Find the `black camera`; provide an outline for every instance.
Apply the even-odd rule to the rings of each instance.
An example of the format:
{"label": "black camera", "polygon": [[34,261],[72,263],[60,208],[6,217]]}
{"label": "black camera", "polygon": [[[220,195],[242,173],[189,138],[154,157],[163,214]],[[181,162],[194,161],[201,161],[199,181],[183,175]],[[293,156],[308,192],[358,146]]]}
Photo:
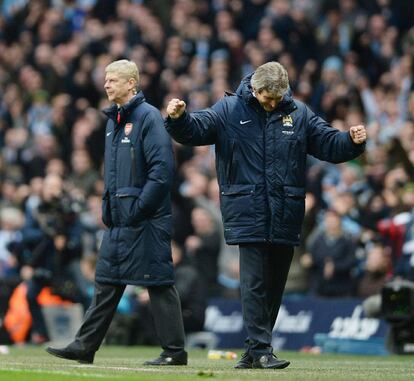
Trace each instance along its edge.
{"label": "black camera", "polygon": [[388,344],[390,350],[395,353],[400,354],[414,354],[414,283],[406,280],[399,280],[397,279],[385,285],[382,290],[382,315],[390,324],[390,330]]}
{"label": "black camera", "polygon": [[42,230],[51,236],[54,236],[60,234],[65,234],[69,226],[73,223],[76,218],[77,213],[79,209],[78,204],[66,195],[61,196],[63,197],[53,199],[47,202],[44,202],[39,205],[36,218]]}

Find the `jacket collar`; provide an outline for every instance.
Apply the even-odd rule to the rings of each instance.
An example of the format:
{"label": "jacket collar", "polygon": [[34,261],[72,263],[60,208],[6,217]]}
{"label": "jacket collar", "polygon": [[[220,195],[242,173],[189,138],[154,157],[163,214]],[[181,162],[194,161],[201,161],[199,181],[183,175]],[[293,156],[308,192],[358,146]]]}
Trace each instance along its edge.
{"label": "jacket collar", "polygon": [[103,113],[109,118],[117,122],[118,111],[119,113],[121,122],[125,120],[133,111],[137,106],[145,101],[145,98],[141,90],[137,94],[126,103],[118,108],[118,107],[115,103],[110,107],[102,110]]}
{"label": "jacket collar", "polygon": [[[256,98],[253,94],[253,90],[250,83],[252,77],[254,73],[254,71],[243,78],[239,86],[236,91],[236,94],[242,97],[246,103],[253,105],[255,108],[259,107],[263,110],[260,105]],[[284,113],[288,114],[297,108],[293,99],[291,90],[289,88],[286,94],[285,94],[275,110],[276,111],[281,111]]]}

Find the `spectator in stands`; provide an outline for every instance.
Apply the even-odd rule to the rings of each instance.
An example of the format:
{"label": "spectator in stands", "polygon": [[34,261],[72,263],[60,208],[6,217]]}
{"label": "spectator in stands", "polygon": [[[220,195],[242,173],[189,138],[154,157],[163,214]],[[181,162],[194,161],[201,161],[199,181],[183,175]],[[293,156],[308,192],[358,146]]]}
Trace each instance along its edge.
{"label": "spectator in stands", "polygon": [[352,236],[356,240],[361,234],[361,228],[359,220],[360,220],[359,212],[356,207],[356,200],[352,193],[348,192],[340,192],[335,195],[331,201],[330,209],[334,210],[340,216],[341,220],[341,226],[345,234]]}
{"label": "spectator in stands", "polygon": [[89,303],[89,298],[84,287],[84,280],[81,273],[79,262],[81,254],[81,235],[82,231],[76,210],[69,196],[64,193],[62,179],[56,175],[48,175],[44,180],[41,200],[37,206],[27,210],[25,223],[20,232],[20,238],[13,243],[12,247],[19,258],[21,266],[20,275],[27,285],[27,298],[33,321],[32,334],[32,342],[38,344],[48,340],[48,335],[41,308],[36,299],[44,286],[51,286],[61,296],[76,302],[80,302],[86,307]]}
{"label": "spectator in stands", "polygon": [[194,230],[194,234],[188,237],[185,242],[185,248],[187,256],[194,265],[199,273],[204,287],[209,297],[219,296],[220,292],[218,282],[218,262],[221,245],[221,240],[220,231],[214,223],[212,216],[208,211],[200,207],[197,207],[192,210],[191,219]]}
{"label": "spectator in stands", "polygon": [[98,252],[101,245],[105,229],[106,228],[102,220],[102,196],[97,194],[90,194],[86,201],[86,209],[80,214],[80,220],[84,229],[84,233],[82,237],[83,245],[83,257],[95,256]]}
{"label": "spectator in stands", "polygon": [[381,293],[381,290],[388,280],[390,267],[390,259],[389,250],[379,242],[374,242],[367,247],[366,259],[362,270],[362,274],[358,277],[356,290],[356,294],[358,297],[365,298]]}
{"label": "spectator in stands", "polygon": [[7,283],[9,279],[18,278],[19,266],[18,260],[9,249],[9,244],[16,241],[18,238],[19,230],[23,227],[24,219],[24,214],[17,208],[9,207],[5,207],[0,210],[0,277],[3,282]]}
{"label": "spectator in stands", "polygon": [[404,226],[404,235],[401,253],[397,258],[394,258],[395,262],[395,271],[394,275],[397,277],[409,280],[414,282],[414,208],[409,215],[405,214],[406,216],[406,220]]}
{"label": "spectator in stands", "polygon": [[[87,150],[78,149],[72,152],[72,173],[68,179],[72,186],[77,189],[76,193],[80,193],[80,195],[84,198],[92,193],[95,189],[95,184],[100,178],[100,177],[97,171],[93,169],[91,159]],[[72,191],[74,194],[75,192],[73,189]]]}
{"label": "spectator in stands", "polygon": [[308,253],[302,257],[302,265],[311,270],[311,288],[313,293],[319,296],[330,297],[343,297],[352,295],[353,286],[352,271],[356,265],[355,252],[355,244],[352,239],[344,234],[341,224],[341,217],[335,210],[327,210],[324,217],[322,230],[314,234],[310,237],[308,247]]}
{"label": "spectator in stands", "polygon": [[300,243],[298,247],[296,247],[289,272],[285,290],[286,294],[295,296],[304,295],[309,291],[309,268],[303,266],[301,262],[303,255],[306,255],[306,243],[309,236],[313,231],[315,226],[318,209],[316,202],[316,197],[311,193],[307,191],[305,202],[305,214],[302,226],[302,234]]}
{"label": "spectator in stands", "polygon": [[176,283],[176,287],[180,297],[184,323],[184,327],[186,334],[203,330],[205,315],[205,310],[207,306],[207,299],[206,291],[208,290],[202,280],[200,271],[185,258],[183,249],[174,242],[172,242],[172,256],[175,269]]}

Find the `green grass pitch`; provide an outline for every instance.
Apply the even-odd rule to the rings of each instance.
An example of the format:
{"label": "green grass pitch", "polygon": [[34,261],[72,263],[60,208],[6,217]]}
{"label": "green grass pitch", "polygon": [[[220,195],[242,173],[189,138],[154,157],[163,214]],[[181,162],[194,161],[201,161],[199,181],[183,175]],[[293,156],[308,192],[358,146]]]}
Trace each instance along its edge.
{"label": "green grass pitch", "polygon": [[[182,367],[146,367],[142,365],[145,360],[155,358],[159,353],[159,349],[154,347],[117,347],[103,346],[95,356],[95,361],[93,365],[81,365],[76,362],[60,359],[47,354],[42,347],[24,346],[26,347],[11,347],[9,355],[0,355],[0,381],[76,381],[95,380],[183,381],[208,379],[213,380],[247,380],[251,381],[270,380],[343,381],[383,381],[414,380],[414,356],[359,356],[324,354],[320,355],[304,354],[293,352],[282,352],[278,355],[291,361],[291,365],[283,370],[240,370],[232,369],[236,361],[228,360],[207,360],[207,350],[189,350],[189,365]],[[235,351],[240,355],[241,351]]]}

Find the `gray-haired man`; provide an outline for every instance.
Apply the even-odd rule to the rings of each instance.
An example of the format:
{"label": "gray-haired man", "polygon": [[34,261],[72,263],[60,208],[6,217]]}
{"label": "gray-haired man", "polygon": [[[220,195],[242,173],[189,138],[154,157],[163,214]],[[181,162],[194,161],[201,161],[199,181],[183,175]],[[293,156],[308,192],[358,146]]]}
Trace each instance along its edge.
{"label": "gray-haired man", "polygon": [[96,269],[94,297],[74,341],[64,348],[47,348],[48,352],[55,356],[84,363],[92,363],[106,333],[127,284],[140,285],[148,288],[156,331],[163,350],[157,360],[145,361],[145,365],[187,365],[187,353],[184,349],[185,340],[183,322],[179,296],[175,288],[171,251],[171,213],[170,190],[174,168],[171,140],[163,126],[163,120],[159,111],[146,102],[142,92],[138,91],[139,75],[136,63],[126,60],[118,60],[106,66],[105,89],[109,101],[113,103],[112,107],[104,111],[109,119],[106,127],[104,173],[105,187],[102,206],[102,219],[108,228],[104,234]]}
{"label": "gray-haired man", "polygon": [[167,107],[166,128],[175,140],[186,145],[206,145],[215,144],[216,154],[216,163],[225,236],[227,244],[239,244],[241,297],[244,322],[247,331],[246,350],[235,368],[267,368],[280,369],[288,366],[290,362],[276,358],[271,345],[272,332],[278,313],[293,253],[293,246],[299,245],[301,225],[304,217],[306,155],[310,154],[322,160],[338,163],[353,159],[364,151],[366,134],[364,126],[352,126],[348,132],[340,132],[316,115],[303,103],[292,98],[290,93],[287,72],[283,66],[276,62],[269,62],[257,68],[254,73],[244,78],[235,94],[228,94],[209,109],[187,114],[184,101],[172,98]]}

